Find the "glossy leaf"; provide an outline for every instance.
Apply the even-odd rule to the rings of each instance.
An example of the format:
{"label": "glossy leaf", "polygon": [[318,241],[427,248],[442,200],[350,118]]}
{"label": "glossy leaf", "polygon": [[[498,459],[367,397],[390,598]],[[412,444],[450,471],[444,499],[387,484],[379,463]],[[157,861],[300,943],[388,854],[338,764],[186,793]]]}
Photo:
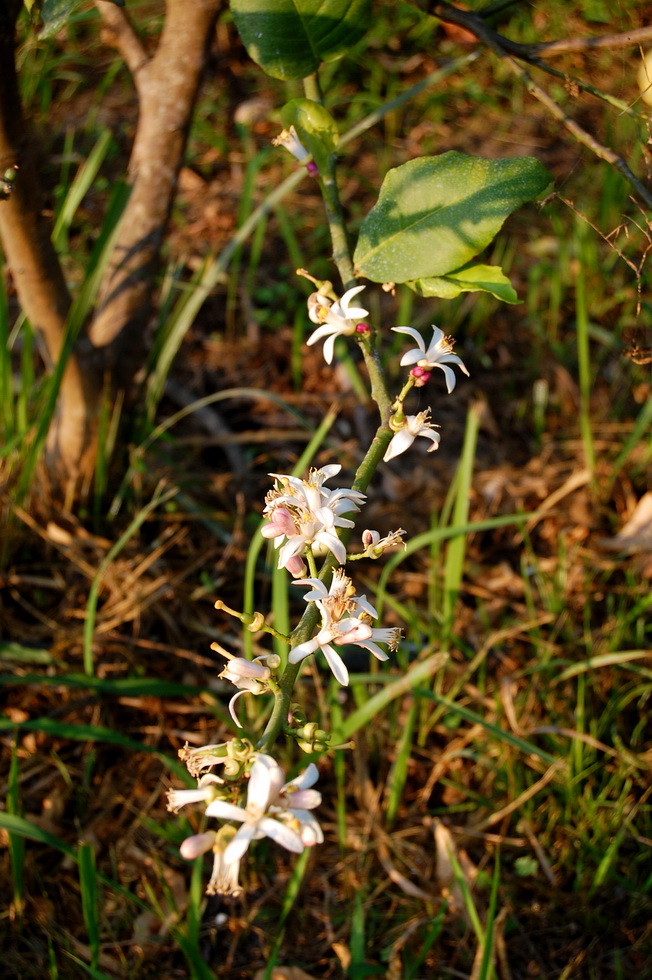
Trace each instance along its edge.
{"label": "glossy leaf", "polygon": [[[44,0],[40,6],[40,13],[43,25],[39,35],[40,39],[51,37],[63,28],[80,4],[82,0]],[[118,6],[124,6],[124,0],[109,0]]]}
{"label": "glossy leaf", "polygon": [[418,158],[389,171],[383,183],[377,203],[363,221],[354,257],[357,275],[379,282],[404,282],[446,275],[464,266],[493,240],[507,217],[522,204],[539,196],[551,183],[550,175],[540,162],[530,157],[490,160],[451,151],[438,156]]}
{"label": "glossy leaf", "polygon": [[469,264],[442,277],[432,277],[410,281],[406,284],[421,296],[451,299],[463,292],[481,291],[490,293],[498,299],[511,304],[519,302],[518,296],[511,283],[500,267],[473,263]]}
{"label": "glossy leaf", "polygon": [[231,0],[231,10],[237,29],[249,55],[267,74],[279,79],[293,79],[302,78],[314,73],[322,62],[334,60],[340,57],[365,34],[370,22],[371,0]]}

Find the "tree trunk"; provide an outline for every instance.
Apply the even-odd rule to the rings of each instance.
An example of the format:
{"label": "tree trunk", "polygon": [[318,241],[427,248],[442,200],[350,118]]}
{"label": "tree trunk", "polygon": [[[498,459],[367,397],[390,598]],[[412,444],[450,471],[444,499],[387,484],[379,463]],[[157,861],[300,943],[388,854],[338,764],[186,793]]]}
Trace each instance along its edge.
{"label": "tree trunk", "polygon": [[[147,56],[124,12],[109,2],[96,2],[111,41],[119,48],[133,74],[139,98],[139,119],[127,177],[133,188],[119,226],[113,256],[99,294],[98,308],[68,357],[55,414],[48,434],[44,464],[52,495],[68,502],[88,489],[94,473],[97,451],[97,425],[104,388],[115,398],[119,392],[128,392],[145,356],[144,330],[150,317],[161,248],[171,208],[207,48],[221,0],[167,0],[165,25],[154,57]],[[43,340],[50,365],[56,364],[64,347],[67,316],[72,302],[50,237],[51,229],[41,213],[35,149],[21,110],[14,58],[16,18],[22,5],[20,0],[0,0],[0,168],[19,166],[14,192],[8,200],[0,202],[0,238],[23,310]]]}

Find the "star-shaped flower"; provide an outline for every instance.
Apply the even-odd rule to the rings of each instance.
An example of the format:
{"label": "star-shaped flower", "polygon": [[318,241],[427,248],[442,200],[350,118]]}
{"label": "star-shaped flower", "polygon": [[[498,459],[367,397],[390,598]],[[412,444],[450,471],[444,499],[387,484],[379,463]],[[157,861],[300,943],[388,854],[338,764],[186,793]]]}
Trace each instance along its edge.
{"label": "star-shaped flower", "polygon": [[416,329],[409,327],[394,327],[393,331],[409,335],[417,342],[418,347],[410,350],[403,355],[400,362],[401,366],[416,364],[422,369],[429,370],[436,367],[444,372],[448,394],[452,392],[456,383],[456,377],[452,368],[447,365],[456,364],[469,377],[469,372],[459,357],[453,353],[453,343],[438,327],[432,325],[433,335],[430,345],[426,350],[424,339]]}
{"label": "star-shaped flower", "polygon": [[237,821],[242,825],[224,851],[224,861],[230,865],[242,858],[252,840],[267,836],[294,853],[301,853],[305,846],[318,842],[321,838],[321,831],[315,819],[305,812],[321,803],[321,794],[308,789],[317,778],[316,767],[310,767],[292,783],[284,784],[285,777],[282,769],[269,755],[257,754],[252,765],[247,790],[247,800],[245,808],[222,800],[216,800],[207,807],[205,816]]}
{"label": "star-shaped flower", "polygon": [[363,308],[350,306],[352,298],[366,287],[362,285],[347,290],[339,300],[332,302],[329,298],[315,292],[309,297],[308,304],[309,318],[315,323],[320,324],[307,340],[308,347],[325,338],[323,353],[326,363],[332,363],[334,352],[334,344],[337,336],[347,336],[355,333],[360,319],[368,316],[368,311]]}
{"label": "star-shaped flower", "polygon": [[406,417],[404,427],[397,431],[390,442],[383,458],[385,463],[407,450],[417,436],[421,436],[431,440],[432,444],[427,451],[432,452],[439,448],[440,434],[433,427],[429,420],[430,414],[430,408],[418,414]]}
{"label": "star-shaped flower", "polygon": [[380,662],[389,659],[388,654],[376,644],[381,643],[396,650],[402,632],[397,629],[372,628],[370,622],[378,613],[364,596],[356,596],[352,581],[340,568],[334,573],[329,590],[320,579],[305,579],[297,581],[292,584],[312,586],[312,590],[303,597],[307,601],[314,601],[320,610],[322,621],[321,629],[313,638],[298,645],[291,650],[288,658],[291,663],[297,663],[318,650],[322,651],[337,681],[343,685],[348,685],[349,674],[342,658],[332,645],[354,644],[367,648]]}

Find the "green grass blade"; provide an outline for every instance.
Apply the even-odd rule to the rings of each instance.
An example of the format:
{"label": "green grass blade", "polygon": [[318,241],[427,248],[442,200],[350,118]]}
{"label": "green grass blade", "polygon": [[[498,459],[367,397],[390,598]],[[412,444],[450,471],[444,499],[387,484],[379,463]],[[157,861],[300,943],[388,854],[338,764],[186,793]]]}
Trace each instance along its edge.
{"label": "green grass blade", "polygon": [[438,912],[431,924],[418,957],[410,966],[405,968],[405,980],[418,980],[419,971],[428,953],[438,938],[440,934],[444,924],[447,906],[443,900]]}
{"label": "green grass blade", "polygon": [[621,449],[613,464],[605,492],[605,496],[609,497],[619,474],[633,450],[638,448],[644,439],[648,442],[647,461],[645,458],[640,460],[640,466],[644,465],[648,461],[652,452],[652,443],[649,437],[652,424],[652,399],[646,399],[631,432],[625,440]]}
{"label": "green grass blade", "polygon": [[401,728],[400,736],[396,747],[394,760],[388,776],[385,818],[387,827],[391,828],[396,818],[408,774],[408,766],[412,749],[412,740],[419,709],[418,699],[413,699]]}
{"label": "green grass blade", "polygon": [[[51,654],[45,649],[27,647],[17,642],[9,641],[10,642],[0,643],[0,662],[7,661],[11,661],[23,664],[36,664],[49,665],[55,662]],[[21,679],[13,677],[16,681]]]}
{"label": "green grass blade", "polygon": [[0,263],[0,432],[3,444],[14,435],[16,422],[14,396],[13,389],[13,376],[11,358],[9,315],[5,285],[4,263]]}
{"label": "green grass blade", "polygon": [[350,947],[351,959],[346,975],[352,980],[362,980],[367,974],[365,963],[365,922],[364,909],[361,892],[356,890],[354,897],[354,903],[351,921]]}
{"label": "green grass blade", "polygon": [[57,252],[68,248],[68,232],[78,209],[94,181],[105,158],[113,138],[111,130],[107,128],[102,131],[91,151],[81,165],[69,188],[56,220],[52,235],[52,240]]}
{"label": "green grass blade", "polygon": [[[8,836],[9,840],[9,851],[13,889],[13,911],[17,922],[22,924],[25,904],[25,887],[24,872],[25,842],[24,837],[10,832]],[[7,813],[20,818],[20,808],[19,766],[17,751],[17,741],[13,739],[6,805]]]}
{"label": "green grass blade", "polygon": [[335,744],[348,741],[354,733],[371,722],[379,712],[393,700],[410,691],[437,671],[448,660],[448,653],[438,653],[430,656],[426,659],[413,665],[404,676],[388,684],[345,719],[337,730],[333,732],[332,739]]}
{"label": "green grass blade", "polygon": [[481,725],[486,731],[500,740],[517,748],[524,753],[535,755],[550,764],[556,764],[559,760],[527,740],[510,732],[500,728],[465,706],[456,703],[449,700],[436,692],[421,688],[418,688],[416,693],[428,698],[443,706],[450,712],[472,723]]}
{"label": "green grass blade", "polygon": [[631,650],[604,654],[593,657],[589,657],[583,662],[574,664],[564,670],[556,679],[555,684],[584,673],[605,667],[626,664],[634,660],[645,658],[652,658],[652,650]]}
{"label": "green grass blade", "polygon": [[478,976],[478,980],[490,980],[490,976],[495,976],[495,971],[493,966],[494,948],[494,931],[498,894],[498,888],[500,880],[500,851],[496,850],[489,906],[487,913],[485,933],[483,945],[483,953]]}
{"label": "green grass blade", "polygon": [[[37,674],[23,675],[10,674],[0,675],[0,686],[16,685],[23,686],[32,685],[48,687],[65,687],[69,689],[82,689],[91,690],[102,696],[133,697],[153,697],[164,698],[177,697],[182,695],[193,696],[206,693],[210,688],[146,677],[104,678],[83,674],[69,673],[55,676]],[[53,662],[49,660],[45,663]]]}
{"label": "green grass blade", "polygon": [[281,910],[276,938],[265,971],[264,980],[271,980],[285,934],[285,924],[299,894],[300,889],[306,870],[311,849],[306,847],[297,859],[286,889]]}
{"label": "green grass blade", "polygon": [[580,425],[586,466],[592,476],[595,474],[596,460],[591,418],[591,406],[590,402],[592,385],[589,334],[590,323],[587,309],[586,288],[586,270],[588,263],[586,256],[584,226],[578,223],[577,239],[580,258],[575,283],[577,345],[580,405]]}
{"label": "green grass blade", "polygon": [[473,533],[508,526],[512,524],[523,524],[534,517],[538,516],[538,511],[515,515],[503,515],[493,518],[454,527],[435,527],[415,536],[406,542],[405,548],[398,551],[389,558],[384,567],[378,582],[378,594],[381,598],[378,605],[379,617],[381,613],[383,592],[387,591],[387,583],[395,568],[408,556],[423,548],[429,547],[435,542],[440,542],[459,535],[469,535]]}
{"label": "green grass blade", "polygon": [[194,781],[189,777],[186,767],[181,765],[178,761],[158,749],[125,736],[119,732],[99,726],[72,724],[45,718],[34,719],[22,722],[13,722],[8,719],[0,718],[0,732],[23,731],[33,731],[45,733],[50,736],[77,741],[97,741],[113,744],[133,752],[142,752],[154,755],[160,759],[168,769],[172,769],[177,777],[182,779],[187,785],[195,785]]}
{"label": "green grass blade", "polygon": [[94,850],[92,845],[88,843],[80,843],[78,850],[79,877],[80,885],[82,909],[91,956],[91,966],[95,971],[99,965],[100,943],[100,930],[98,908],[100,898],[98,894]]}
{"label": "green grass blade", "polygon": [[38,420],[33,437],[24,457],[21,476],[17,491],[17,499],[21,499],[30,487],[41,450],[52,420],[67,362],[80,331],[90,313],[104,271],[110,259],[119,221],[130,194],[130,188],[125,185],[117,185],[113,192],[101,232],[96,242],[87,266],[86,275],[69,313],[61,354],[47,383],[42,403],[39,407]]}
{"label": "green grass blade", "polygon": [[[451,531],[468,525],[470,494],[480,420],[480,409],[478,405],[471,405],[467,417],[466,429],[456,484],[456,496],[453,510]],[[447,547],[444,575],[443,617],[442,645],[447,647],[451,635],[455,608],[462,580],[465,559],[467,535],[460,533],[452,538]]]}

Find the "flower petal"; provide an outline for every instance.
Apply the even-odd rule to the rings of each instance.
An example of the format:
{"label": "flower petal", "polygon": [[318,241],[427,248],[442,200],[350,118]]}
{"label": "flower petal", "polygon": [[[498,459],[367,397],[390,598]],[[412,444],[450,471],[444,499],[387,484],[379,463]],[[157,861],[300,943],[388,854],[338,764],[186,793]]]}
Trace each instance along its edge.
{"label": "flower petal", "polygon": [[241,859],[244,854],[247,850],[257,830],[257,824],[252,822],[247,824],[243,824],[237,832],[233,840],[229,843],[224,852],[224,861],[228,864],[232,864]]}
{"label": "flower petal", "polygon": [[[259,828],[263,833],[285,848],[295,853],[301,853],[305,848],[298,834],[280,822],[270,817],[264,817],[259,824]],[[228,854],[229,848],[233,845],[229,845],[224,855]]]}
{"label": "flower petal", "polygon": [[332,646],[328,644],[321,647],[331,670],[337,681],[343,686],[347,686],[349,682],[349,673],[342,659]]}
{"label": "flower petal", "polygon": [[334,345],[337,334],[334,333],[326,339],[323,348],[323,356],[326,363],[330,365],[332,363],[334,356]]}
{"label": "flower petal", "polygon": [[442,363],[438,363],[432,366],[439,368],[444,373],[447,390],[449,394],[453,391],[456,385],[456,377],[453,369]]}
{"label": "flower petal", "polygon": [[317,637],[298,645],[290,651],[288,658],[289,662],[294,664],[298,663],[306,657],[318,650],[320,645]]}
{"label": "flower petal", "polygon": [[307,789],[313,786],[319,777],[319,771],[315,763],[310,763],[302,773],[284,787],[284,789],[293,788],[302,789]]}
{"label": "flower petal", "polygon": [[403,333],[410,336],[414,339],[423,353],[426,350],[425,343],[421,334],[415,329],[408,326],[392,327],[393,332]]}
{"label": "flower petal", "polygon": [[383,458],[385,463],[407,450],[414,440],[415,436],[412,435],[407,428],[403,428],[394,435],[387,449]]}
{"label": "flower petal", "polygon": [[234,820],[240,822],[246,821],[248,817],[247,811],[242,807],[227,802],[223,800],[215,800],[207,806],[205,813],[207,817],[215,817],[225,820]]}

